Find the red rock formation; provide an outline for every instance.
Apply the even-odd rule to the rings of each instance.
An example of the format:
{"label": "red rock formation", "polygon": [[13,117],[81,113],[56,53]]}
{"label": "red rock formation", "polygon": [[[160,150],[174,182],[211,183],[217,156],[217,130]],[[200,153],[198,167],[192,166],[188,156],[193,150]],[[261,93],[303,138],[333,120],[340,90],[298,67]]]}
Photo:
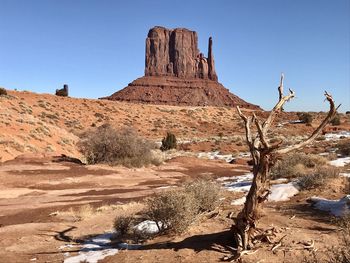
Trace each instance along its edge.
{"label": "red rock formation", "polygon": [[146,39],[145,72],[145,76],[135,80],[122,90],[115,93],[105,99],[127,101],[138,103],[163,104],[176,105],[201,106],[234,106],[239,105],[246,108],[259,109],[258,106],[248,103],[231,93],[223,86],[218,82],[218,78],[215,70],[214,57],[212,47],[212,37],[209,38],[208,47],[208,59],[198,49],[198,40],[197,33],[184,28],[177,28],[172,30],[157,26],[150,30]]}
{"label": "red rock formation", "polygon": [[149,32],[146,41],[145,76],[174,76],[182,78],[196,78],[209,79],[217,81],[217,77],[215,72],[215,68],[212,50],[212,38],[209,38],[208,53],[208,58],[205,58],[203,54],[198,51],[198,40],[197,33],[183,28],[179,28],[172,30],[161,27],[154,27]]}

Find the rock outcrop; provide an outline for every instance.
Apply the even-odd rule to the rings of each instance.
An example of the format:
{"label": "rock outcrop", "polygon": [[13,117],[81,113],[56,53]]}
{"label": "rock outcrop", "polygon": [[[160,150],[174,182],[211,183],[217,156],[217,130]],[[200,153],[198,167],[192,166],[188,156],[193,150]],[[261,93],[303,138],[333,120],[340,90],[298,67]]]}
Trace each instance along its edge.
{"label": "rock outcrop", "polygon": [[198,40],[197,33],[184,28],[179,28],[172,30],[161,27],[154,27],[149,32],[146,41],[145,76],[173,76],[181,78],[194,78],[209,79],[217,81],[212,49],[212,38],[209,38],[208,51],[208,58],[205,58],[203,54],[198,51]]}
{"label": "rock outcrop", "polygon": [[63,85],[63,89],[56,89],[55,95],[60,96],[62,96],[67,97],[68,95],[68,86],[69,85],[65,84]]}
{"label": "rock outcrop", "polygon": [[246,108],[259,109],[258,106],[248,103],[231,93],[223,85],[218,82],[218,77],[216,73],[213,51],[213,41],[210,36],[208,43],[208,54],[206,58],[199,50],[197,32],[183,28],[169,29],[157,26],[149,30],[146,40],[145,71],[145,76],[135,80],[125,88],[103,99],[126,101],[137,103],[164,104],[175,105],[202,106],[234,106],[239,105]]}

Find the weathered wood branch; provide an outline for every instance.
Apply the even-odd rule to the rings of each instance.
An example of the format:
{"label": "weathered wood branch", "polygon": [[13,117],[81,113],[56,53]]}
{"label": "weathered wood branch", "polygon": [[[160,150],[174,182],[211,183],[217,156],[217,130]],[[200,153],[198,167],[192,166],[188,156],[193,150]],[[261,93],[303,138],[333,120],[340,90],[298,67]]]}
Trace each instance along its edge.
{"label": "weathered wood branch", "polygon": [[272,110],[271,111],[268,117],[262,126],[263,128],[263,134],[266,135],[278,112],[279,113],[282,109],[283,105],[291,99],[295,97],[295,93],[290,89],[289,90],[289,94],[285,96],[283,94],[283,90],[284,88],[283,83],[284,79],[284,75],[282,73],[281,78],[280,85],[278,89],[279,93],[279,100]]}
{"label": "weathered wood branch", "polygon": [[304,147],[314,141],[314,140],[320,133],[323,129],[332,119],[336,114],[338,109],[341,105],[335,108],[335,104],[333,99],[331,95],[325,91],[325,96],[330,105],[330,109],[326,117],[314,131],[310,136],[309,138],[304,141],[292,146],[277,150],[276,153],[280,154],[284,154]]}
{"label": "weathered wood branch", "polygon": [[268,149],[270,147],[268,141],[266,139],[266,134],[264,134],[262,126],[260,122],[255,115],[254,113],[255,124],[257,128],[258,133],[260,141],[265,148]]}

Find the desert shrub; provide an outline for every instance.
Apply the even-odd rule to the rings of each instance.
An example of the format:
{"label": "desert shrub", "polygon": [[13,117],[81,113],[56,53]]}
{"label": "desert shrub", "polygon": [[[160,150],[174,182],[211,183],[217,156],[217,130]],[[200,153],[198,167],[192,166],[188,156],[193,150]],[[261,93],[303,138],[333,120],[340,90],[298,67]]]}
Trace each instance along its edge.
{"label": "desert shrub", "polygon": [[330,179],[333,178],[339,177],[339,170],[337,167],[329,166],[325,166],[318,168],[314,173],[300,177],[298,181],[298,184],[301,190],[307,190],[314,189],[325,186]]}
{"label": "desert shrub", "polygon": [[327,159],[319,155],[315,155],[302,153],[292,153],[284,156],[283,159],[277,161],[277,162],[271,171],[271,176],[273,179],[282,178],[293,178],[303,176],[307,174],[315,168],[319,166],[323,166],[327,163]]}
{"label": "desert shrub", "polygon": [[160,232],[164,232],[165,230],[176,233],[180,233],[186,230],[189,226],[195,219],[197,214],[198,208],[198,204],[194,198],[194,196],[187,193],[183,190],[171,190],[169,191],[163,192],[152,197],[147,200],[147,204],[148,208],[146,212],[147,217],[151,220],[156,221]]}
{"label": "desert shrub", "polygon": [[215,182],[210,181],[202,179],[203,180],[197,180],[191,183],[185,185],[185,189],[186,193],[192,195],[195,200],[196,200],[199,211],[200,212],[210,211],[214,210],[217,206],[219,201],[220,191],[220,185]]}
{"label": "desert shrub", "polygon": [[0,96],[7,95],[7,90],[4,88],[0,88]]}
{"label": "desert shrub", "polygon": [[331,124],[334,126],[340,125],[341,123],[339,114],[335,115],[331,121]]}
{"label": "desert shrub", "polygon": [[313,120],[313,118],[312,114],[305,112],[298,112],[297,114],[300,121],[302,121],[302,122],[307,124],[311,124]]}
{"label": "desert shrub", "polygon": [[173,133],[167,132],[167,136],[162,139],[162,144],[160,149],[163,151],[169,150],[171,149],[175,149],[177,145],[177,141],[175,135]]}
{"label": "desert shrub", "polygon": [[81,135],[81,139],[78,146],[83,155],[85,156],[87,163],[91,164],[102,163],[106,163],[112,165],[116,165],[120,164],[129,167],[139,167],[153,163],[153,156],[151,151],[154,147],[154,144],[138,136],[134,130],[125,128],[123,129],[117,130],[107,124],[105,124],[95,129],[91,129]]}
{"label": "desert shrub", "polygon": [[336,144],[336,148],[338,148],[337,153],[338,153],[345,156],[350,156],[350,140],[343,140],[345,141],[341,141]]}
{"label": "desert shrub", "polygon": [[114,228],[118,233],[119,235],[123,236],[131,232],[134,225],[135,220],[134,216],[117,216],[114,222]]}
{"label": "desert shrub", "polygon": [[205,212],[214,210],[218,205],[220,192],[220,186],[216,183],[205,179],[201,179],[193,182],[185,184],[182,189],[172,190],[160,193],[147,200],[147,207],[146,216],[151,220],[157,222],[160,232],[168,231],[176,233],[180,233],[186,230],[195,220],[198,215]]}

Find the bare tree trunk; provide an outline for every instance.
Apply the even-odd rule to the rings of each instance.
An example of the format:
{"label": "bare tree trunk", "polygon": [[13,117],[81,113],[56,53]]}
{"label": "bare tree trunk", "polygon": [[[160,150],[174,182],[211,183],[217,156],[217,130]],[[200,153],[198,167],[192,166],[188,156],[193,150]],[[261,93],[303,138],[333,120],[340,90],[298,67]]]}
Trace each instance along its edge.
{"label": "bare tree trunk", "polygon": [[[262,125],[253,113],[253,117],[246,117],[237,106],[237,110],[239,115],[245,123],[246,139],[253,161],[253,178],[251,187],[248,193],[244,207],[235,220],[235,223],[232,227],[236,243],[238,247],[238,258],[244,250],[253,248],[251,243],[259,218],[259,211],[261,211],[262,205],[267,198],[270,192],[270,170],[274,165],[277,155],[283,154],[301,148],[310,143],[317,137],[320,132],[330,121],[334,116],[339,106],[335,108],[332,96],[325,92],[326,98],[330,104],[330,109],[326,117],[310,136],[307,140],[293,146],[279,149],[282,142],[270,146],[267,137],[267,133],[277,114],[282,111],[284,103],[295,97],[294,91],[289,90],[289,95],[283,96],[283,74],[280,85],[278,89],[279,93],[279,100]],[[251,127],[253,122],[258,130],[256,136],[252,136]]]}
{"label": "bare tree trunk", "polygon": [[246,250],[250,248],[249,242],[252,235],[252,231],[256,230],[257,223],[259,219],[259,211],[261,211],[261,207],[263,202],[267,199],[269,193],[270,183],[269,179],[270,167],[271,167],[270,163],[271,155],[269,154],[262,154],[259,161],[259,165],[253,169],[253,178],[251,187],[246,198],[246,201],[243,210],[240,212],[235,220],[234,230],[235,234],[235,239],[238,246],[241,250]]}

